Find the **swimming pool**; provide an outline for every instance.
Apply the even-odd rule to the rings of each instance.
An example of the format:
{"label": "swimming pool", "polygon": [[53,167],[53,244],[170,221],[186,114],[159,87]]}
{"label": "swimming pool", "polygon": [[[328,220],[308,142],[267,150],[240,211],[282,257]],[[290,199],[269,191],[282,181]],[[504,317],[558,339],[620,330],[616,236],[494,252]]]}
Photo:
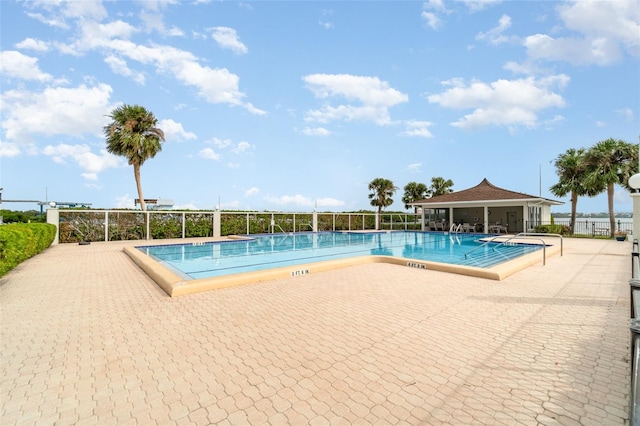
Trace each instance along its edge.
{"label": "swimming pool", "polygon": [[[255,280],[256,274],[276,271],[283,272],[282,276],[296,276],[327,269],[326,264],[333,262],[334,268],[359,263],[377,261],[387,261],[417,268],[443,270],[469,274],[490,277],[492,267],[540,250],[542,245],[529,243],[501,245],[497,243],[484,244],[486,235],[470,234],[455,234],[431,232],[394,231],[390,232],[345,232],[274,234],[247,237],[239,240],[207,241],[184,244],[169,244],[149,246],[137,246],[136,250],[168,270],[172,280],[180,285],[207,280],[244,276]],[[138,257],[128,253],[139,264]]]}

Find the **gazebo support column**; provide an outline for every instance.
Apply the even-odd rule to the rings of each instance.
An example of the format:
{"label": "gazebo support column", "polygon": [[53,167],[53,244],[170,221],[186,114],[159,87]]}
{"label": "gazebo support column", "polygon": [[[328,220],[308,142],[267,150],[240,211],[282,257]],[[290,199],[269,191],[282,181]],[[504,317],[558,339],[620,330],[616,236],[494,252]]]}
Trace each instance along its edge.
{"label": "gazebo support column", "polygon": [[489,220],[488,215],[489,217],[489,210],[487,205],[484,205],[483,208],[483,217],[484,233],[488,233]]}

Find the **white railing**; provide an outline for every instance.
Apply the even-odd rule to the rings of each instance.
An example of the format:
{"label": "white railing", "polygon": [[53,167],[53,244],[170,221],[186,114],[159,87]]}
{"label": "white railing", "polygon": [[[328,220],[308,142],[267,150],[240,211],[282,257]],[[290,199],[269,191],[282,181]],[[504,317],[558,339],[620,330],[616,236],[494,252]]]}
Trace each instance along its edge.
{"label": "white railing", "polygon": [[382,214],[380,220],[376,220],[377,213],[355,213],[315,212],[309,213],[287,212],[255,212],[154,210],[145,212],[138,210],[102,210],[56,209],[47,209],[47,222],[59,227],[55,244],[68,242],[134,240],[200,237],[216,237],[236,234],[240,235],[260,234],[278,232],[292,233],[301,232],[346,231],[375,230],[377,222],[381,229],[388,230],[414,229],[421,230],[422,224],[419,216],[412,214]]}

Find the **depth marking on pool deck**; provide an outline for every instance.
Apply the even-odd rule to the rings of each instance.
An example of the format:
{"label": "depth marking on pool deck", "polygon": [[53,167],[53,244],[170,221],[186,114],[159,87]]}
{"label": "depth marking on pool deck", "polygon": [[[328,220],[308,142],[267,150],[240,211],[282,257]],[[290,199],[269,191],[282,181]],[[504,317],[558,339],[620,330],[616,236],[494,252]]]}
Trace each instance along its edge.
{"label": "depth marking on pool deck", "polygon": [[[539,251],[527,254],[513,260],[502,263],[490,268],[483,268],[450,264],[428,261],[415,261],[404,258],[389,256],[371,255],[298,265],[298,269],[292,271],[290,266],[261,271],[248,272],[231,275],[191,280],[186,281],[163,265],[144,253],[136,247],[125,247],[124,252],[161,288],[171,297],[179,296],[240,285],[251,284],[272,280],[289,278],[367,263],[389,263],[401,266],[423,269],[427,272],[434,271],[453,273],[487,279],[496,280],[501,280],[532,265],[542,263]],[[547,257],[560,253],[560,246],[553,241],[547,243]],[[230,236],[227,240],[237,239]]]}
{"label": "depth marking on pool deck", "polygon": [[411,262],[407,262],[407,266],[409,267],[421,269],[427,269],[426,265],[421,263]]}
{"label": "depth marking on pool deck", "polygon": [[293,277],[305,275],[310,274],[310,273],[309,269],[300,269],[292,271],[291,272],[291,277]]}

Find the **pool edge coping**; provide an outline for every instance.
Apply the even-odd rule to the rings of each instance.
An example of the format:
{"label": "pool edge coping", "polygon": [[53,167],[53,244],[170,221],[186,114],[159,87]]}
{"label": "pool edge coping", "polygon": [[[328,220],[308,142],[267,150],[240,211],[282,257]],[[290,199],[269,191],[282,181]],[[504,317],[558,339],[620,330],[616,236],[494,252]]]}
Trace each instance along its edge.
{"label": "pool edge coping", "polygon": [[[503,263],[487,268],[458,265],[422,260],[379,255],[370,255],[287,266],[260,271],[247,272],[225,276],[186,280],[135,247],[126,247],[122,249],[131,259],[140,268],[170,297],[174,297],[235,286],[287,278],[294,278],[299,276],[352,266],[373,263],[388,263],[408,267],[450,273],[500,281],[517,272],[542,261],[541,252],[537,251]],[[545,240],[547,258],[560,252],[560,246]],[[215,242],[243,239],[243,237],[233,236],[233,237],[211,240]]]}

